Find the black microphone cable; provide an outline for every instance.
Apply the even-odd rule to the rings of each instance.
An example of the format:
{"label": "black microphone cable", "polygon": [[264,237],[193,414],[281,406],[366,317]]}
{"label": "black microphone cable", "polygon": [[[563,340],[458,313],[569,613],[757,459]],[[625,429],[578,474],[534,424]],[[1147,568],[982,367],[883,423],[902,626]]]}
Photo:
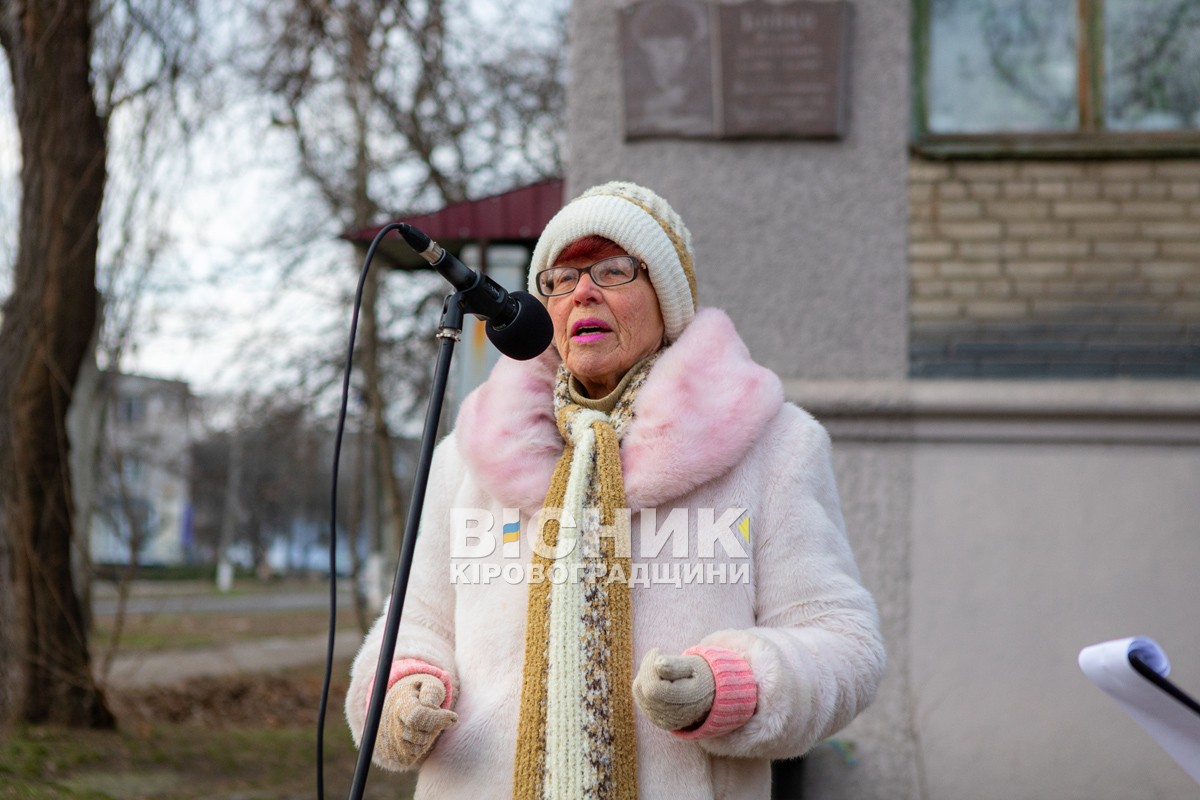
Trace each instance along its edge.
{"label": "black microphone cable", "polygon": [[330,593],[329,624],[325,669],[318,716],[316,748],[317,770],[317,800],[324,800],[324,731],[335,649],[337,613],[337,583],[336,560],[338,481],[340,458],[348,406],[350,383],[357,328],[366,279],[375,253],[383,238],[390,232],[401,228],[402,223],[390,223],[377,233],[367,251],[356,291],[351,320],[349,342],[343,378],[341,401],[335,438],[332,472],[329,551]]}

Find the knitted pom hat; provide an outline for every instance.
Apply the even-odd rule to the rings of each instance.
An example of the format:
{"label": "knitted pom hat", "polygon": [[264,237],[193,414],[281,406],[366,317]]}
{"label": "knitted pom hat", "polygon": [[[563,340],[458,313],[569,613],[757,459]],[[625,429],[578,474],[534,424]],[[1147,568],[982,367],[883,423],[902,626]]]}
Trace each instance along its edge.
{"label": "knitted pom hat", "polygon": [[589,189],[561,209],[547,224],[534,250],[529,278],[529,292],[537,296],[537,273],[553,265],[556,258],[570,244],[589,235],[597,235],[610,240],[645,263],[662,312],[667,342],[675,341],[694,316],[697,305],[697,293],[690,233],[678,215],[663,198],[650,190],[630,182],[611,182]]}

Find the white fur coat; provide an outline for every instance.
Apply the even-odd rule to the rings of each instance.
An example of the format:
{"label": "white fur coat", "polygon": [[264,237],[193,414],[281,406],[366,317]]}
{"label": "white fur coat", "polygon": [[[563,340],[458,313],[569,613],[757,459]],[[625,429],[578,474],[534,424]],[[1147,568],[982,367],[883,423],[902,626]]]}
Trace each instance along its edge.
{"label": "white fur coat", "polygon": [[[758,688],[757,710],[747,724],[727,735],[689,742],[655,727],[637,711],[639,795],[643,800],[666,798],[769,798],[770,759],[796,757],[852,720],[872,699],[885,662],[876,609],[860,578],[846,538],[826,432],[810,415],[784,400],[779,378],[753,361],[725,314],[706,308],[661,356],[639,395],[620,450],[632,525],[634,670],[652,647],[674,655],[698,643],[734,650],[750,663]],[[455,429],[436,450],[395,658],[416,658],[439,666],[451,675],[459,724],[444,732],[419,772],[417,798],[510,798],[521,688],[527,585],[521,578],[530,561],[531,516],[538,511],[563,445],[555,424],[551,397],[557,358],[550,352],[530,363],[502,359],[486,383],[465,400]],[[358,742],[382,636],[382,616],[355,659],[345,712]],[[519,543],[505,543],[501,527],[520,511]],[[463,533],[467,516],[482,526]]]}

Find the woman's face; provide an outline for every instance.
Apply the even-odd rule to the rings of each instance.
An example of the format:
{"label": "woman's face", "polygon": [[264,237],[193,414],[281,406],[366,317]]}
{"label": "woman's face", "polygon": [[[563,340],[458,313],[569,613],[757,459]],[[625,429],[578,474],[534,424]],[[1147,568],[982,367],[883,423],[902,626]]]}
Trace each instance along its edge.
{"label": "woman's face", "polygon": [[[612,391],[630,368],[661,347],[665,329],[656,294],[646,272],[640,268],[634,282],[614,287],[598,287],[592,281],[589,273],[582,273],[572,293],[547,298],[547,307],[553,322],[555,345],[566,366],[581,383],[591,398],[604,397]],[[560,260],[552,266],[586,267],[602,259],[627,253],[616,244],[589,258]]]}

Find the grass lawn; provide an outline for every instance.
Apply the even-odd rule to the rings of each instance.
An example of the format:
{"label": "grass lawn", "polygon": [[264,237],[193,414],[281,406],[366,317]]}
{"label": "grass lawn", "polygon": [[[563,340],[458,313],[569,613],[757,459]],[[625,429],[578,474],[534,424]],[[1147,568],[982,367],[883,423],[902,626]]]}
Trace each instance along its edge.
{"label": "grass lawn", "polygon": [[[319,667],[272,675],[191,681],[173,687],[114,694],[109,698],[122,723],[116,732],[76,731],[50,727],[25,728],[8,731],[0,741],[0,797],[36,800],[154,800],[206,798],[233,800],[278,800],[316,797],[315,732],[322,671]],[[330,798],[347,797],[357,757],[341,714],[347,664],[338,665],[325,729],[325,795]],[[375,800],[411,798],[414,777],[371,770],[364,796]]]}
{"label": "grass lawn", "polygon": [[[167,686],[107,691],[109,702],[120,723],[116,732],[77,731],[51,727],[31,727],[0,731],[0,800],[162,800],[212,798],[227,800],[283,800],[316,798],[316,726],[324,664],[271,673],[199,678]],[[324,611],[264,611],[243,613],[145,614],[127,618],[120,652],[183,650],[237,640],[325,633],[327,621]],[[326,721],[324,770],[326,798],[348,797],[357,755],[341,713],[350,664],[335,664]],[[414,776],[371,770],[364,795],[372,800],[404,800],[412,796]],[[93,659],[108,647],[112,618],[98,617],[92,639]],[[356,628],[352,613],[339,613],[339,630]]]}
{"label": "grass lawn", "polygon": [[[156,651],[205,647],[224,643],[270,637],[305,636],[327,633],[327,613],[320,611],[265,611],[238,613],[177,613],[131,614],[126,617],[120,639],[120,651]],[[110,647],[114,622],[112,617],[97,617],[92,638],[94,653]],[[344,611],[339,614],[339,631],[354,627],[353,613]]]}

